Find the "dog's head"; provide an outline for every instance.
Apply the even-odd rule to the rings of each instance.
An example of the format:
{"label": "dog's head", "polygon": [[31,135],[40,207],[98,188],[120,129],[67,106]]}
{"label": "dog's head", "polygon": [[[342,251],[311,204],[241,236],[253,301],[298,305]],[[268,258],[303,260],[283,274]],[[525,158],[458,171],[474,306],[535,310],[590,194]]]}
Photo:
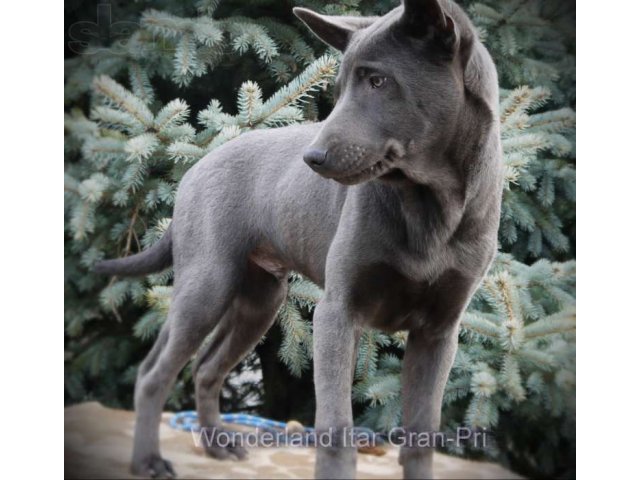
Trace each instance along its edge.
{"label": "dog's head", "polygon": [[355,17],[325,16],[303,8],[295,8],[294,13],[324,42],[345,53],[335,87],[335,107],[317,136],[304,152],[304,161],[320,175],[350,185],[378,178],[391,180],[408,178],[416,180],[424,176],[424,158],[447,142],[453,136],[464,100],[464,86],[463,77],[473,39],[469,21],[461,10],[453,14],[451,5],[446,9],[440,4],[449,0],[404,0],[404,4],[382,17]]}

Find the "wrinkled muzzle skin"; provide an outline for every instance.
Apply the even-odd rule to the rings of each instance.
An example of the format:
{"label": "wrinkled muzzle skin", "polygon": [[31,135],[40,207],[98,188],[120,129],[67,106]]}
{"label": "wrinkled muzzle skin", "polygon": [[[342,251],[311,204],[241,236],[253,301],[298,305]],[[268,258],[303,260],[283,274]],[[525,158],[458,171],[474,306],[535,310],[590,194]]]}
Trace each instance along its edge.
{"label": "wrinkled muzzle skin", "polygon": [[454,134],[464,97],[463,74],[457,63],[442,59],[430,53],[424,42],[417,41],[404,33],[400,25],[400,10],[377,20],[367,27],[351,32],[335,87],[336,103],[317,136],[303,154],[304,161],[318,174],[346,185],[352,185],[376,179],[395,181],[408,179],[421,183],[429,173],[429,157],[437,156],[429,150],[431,145],[443,146]]}

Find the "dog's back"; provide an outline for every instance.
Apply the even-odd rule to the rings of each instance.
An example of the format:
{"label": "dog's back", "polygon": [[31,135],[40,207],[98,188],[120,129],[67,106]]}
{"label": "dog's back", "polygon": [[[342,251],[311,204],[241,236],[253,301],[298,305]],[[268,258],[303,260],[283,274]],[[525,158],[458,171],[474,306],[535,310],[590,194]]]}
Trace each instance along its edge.
{"label": "dog's back", "polygon": [[204,227],[203,218],[212,223],[208,228],[207,243],[212,241],[211,235],[223,236],[236,243],[243,242],[246,255],[260,246],[277,255],[279,263],[286,269],[296,269],[319,283],[323,282],[323,262],[336,229],[346,194],[346,187],[317,175],[301,161],[302,152],[321,128],[321,124],[315,123],[248,132],[208,154],[189,170],[182,180],[176,198],[173,222],[173,241],[179,257],[173,261],[180,263],[180,256],[199,255],[191,248],[201,248],[194,243],[199,236],[195,231]]}

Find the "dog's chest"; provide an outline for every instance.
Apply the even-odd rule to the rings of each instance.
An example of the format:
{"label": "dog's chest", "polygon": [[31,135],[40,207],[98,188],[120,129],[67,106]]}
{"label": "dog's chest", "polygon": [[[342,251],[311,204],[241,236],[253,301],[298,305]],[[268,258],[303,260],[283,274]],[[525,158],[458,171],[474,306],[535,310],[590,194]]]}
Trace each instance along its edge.
{"label": "dog's chest", "polygon": [[437,287],[437,282],[415,281],[401,274],[396,270],[386,265],[380,264],[360,269],[349,290],[349,299],[350,307],[361,321],[367,326],[390,332],[401,330],[409,330],[421,327],[429,323],[439,321],[431,315],[440,300],[440,293]]}

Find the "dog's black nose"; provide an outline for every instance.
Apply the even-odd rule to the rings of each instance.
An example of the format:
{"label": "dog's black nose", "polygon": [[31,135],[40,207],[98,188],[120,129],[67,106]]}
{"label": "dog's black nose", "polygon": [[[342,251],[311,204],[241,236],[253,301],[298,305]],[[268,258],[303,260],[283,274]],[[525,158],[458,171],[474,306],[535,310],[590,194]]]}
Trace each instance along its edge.
{"label": "dog's black nose", "polygon": [[303,156],[303,160],[312,168],[321,166],[325,163],[327,156],[327,150],[315,148],[309,148],[304,151]]}

